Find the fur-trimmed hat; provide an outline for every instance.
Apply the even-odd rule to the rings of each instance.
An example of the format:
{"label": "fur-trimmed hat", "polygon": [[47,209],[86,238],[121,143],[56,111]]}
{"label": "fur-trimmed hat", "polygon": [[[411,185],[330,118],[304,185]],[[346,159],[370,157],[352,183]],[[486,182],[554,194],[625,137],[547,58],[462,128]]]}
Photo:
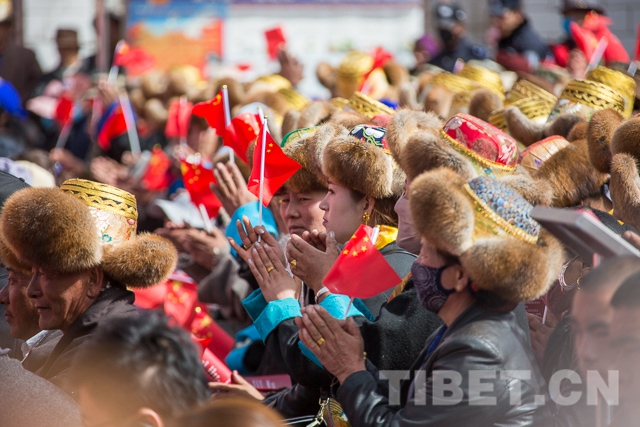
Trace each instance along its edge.
{"label": "fur-trimmed hat", "polygon": [[348,188],[364,194],[376,199],[383,199],[393,197],[399,197],[403,190],[405,176],[393,159],[389,151],[368,139],[360,139],[350,134],[332,138],[328,141],[321,154],[323,175]]}
{"label": "fur-trimmed hat", "polygon": [[501,182],[485,177],[479,177],[467,182],[454,172],[445,167],[421,174],[410,186],[410,207],[415,226],[419,233],[440,251],[458,257],[461,264],[477,288],[491,292],[510,302],[530,301],[544,294],[557,276],[563,259],[562,245],[529,216],[532,206],[515,191]]}
{"label": "fur-trimmed hat", "polygon": [[610,146],[613,135],[616,130],[624,120],[620,113],[611,109],[606,109],[595,112],[588,125],[586,138],[588,142],[590,158],[592,163],[596,169],[602,173],[610,173],[612,155]]}
{"label": "fur-trimmed hat", "polygon": [[640,185],[640,177],[638,173],[638,165],[640,158],[640,117],[635,117],[621,124],[613,135],[611,142],[611,150],[612,154],[610,187],[611,197],[614,207],[614,213],[617,218],[637,228],[640,227]]}
{"label": "fur-trimmed hat", "polygon": [[285,182],[284,187],[295,192],[306,193],[316,191],[326,191],[328,187],[326,178],[320,174],[316,173],[311,146],[315,143],[315,140],[319,127],[299,130],[303,138],[288,138],[292,141],[286,141],[288,134],[283,141],[284,146],[283,151],[286,155],[299,163],[302,167],[290,178]]}
{"label": "fur-trimmed hat", "polygon": [[529,146],[547,137],[554,135],[558,135],[567,138],[571,130],[576,124],[587,122],[581,116],[567,113],[558,115],[554,120],[543,123],[538,123],[528,117],[518,108],[514,106],[509,106],[504,108],[504,117],[509,133],[517,140],[526,146]]}
{"label": "fur-trimmed hat", "polygon": [[563,207],[576,206],[590,196],[594,195],[608,179],[608,175],[600,172],[591,163],[588,144],[586,140],[579,140],[573,142],[553,155],[542,165],[534,176],[535,178],[549,182],[553,189],[554,195],[552,206]]}
{"label": "fur-trimmed hat", "polygon": [[121,286],[136,287],[147,287],[165,280],[175,267],[178,253],[170,242],[159,236],[144,234],[136,236],[137,210],[135,199],[132,195],[114,187],[86,180],[74,179],[65,182],[61,188],[30,188],[19,191],[10,197],[0,218],[0,256],[7,265],[24,270],[29,270],[36,265],[46,270],[64,273],[78,272],[100,266],[107,275]]}

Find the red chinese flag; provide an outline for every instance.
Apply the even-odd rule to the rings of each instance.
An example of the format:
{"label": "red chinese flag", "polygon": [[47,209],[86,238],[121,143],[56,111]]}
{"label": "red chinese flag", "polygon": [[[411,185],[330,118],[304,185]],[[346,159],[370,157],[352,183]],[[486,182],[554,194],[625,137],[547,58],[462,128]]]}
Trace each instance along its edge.
{"label": "red chinese flag", "polygon": [[98,141],[99,145],[104,151],[108,151],[111,146],[111,141],[115,138],[126,133],[127,129],[126,123],[121,105],[119,104],[111,110],[98,133]]}
{"label": "red chinese flag", "polygon": [[159,146],[153,149],[146,169],[142,177],[142,186],[148,190],[155,191],[160,191],[168,188],[172,180],[170,169],[172,163],[171,160]]}
{"label": "red chinese flag", "polygon": [[131,75],[139,75],[155,67],[155,59],[143,49],[131,47],[126,41],[120,41],[117,46],[114,55],[113,64],[127,69],[127,72]]}
{"label": "red chinese flag", "polygon": [[192,103],[181,99],[177,99],[170,103],[165,131],[165,135],[169,138],[187,139],[190,124],[193,105]]}
{"label": "red chinese flag", "polygon": [[259,114],[243,113],[233,118],[229,127],[227,127],[223,140],[224,144],[232,148],[238,157],[248,164],[247,152],[250,144],[255,140],[259,133],[261,127]]}
{"label": "red chinese flag", "polygon": [[195,315],[188,329],[198,338],[207,339],[212,339],[208,347],[219,360],[224,360],[229,353],[233,348],[235,344],[235,340],[220,327],[211,317],[207,311],[206,305],[198,302],[194,308]]}
{"label": "red chinese flag", "polygon": [[183,159],[181,162],[181,168],[185,189],[189,192],[192,202],[197,206],[201,204],[204,205],[210,217],[216,217],[219,210],[222,205],[215,195],[211,192],[210,184],[215,182],[215,180],[212,168],[206,167],[199,163],[195,164]]}
{"label": "red chinese flag", "polygon": [[332,293],[345,295],[356,298],[370,298],[395,286],[402,280],[371,242],[371,228],[362,224],[349,241],[322,282]]}
{"label": "red chinese flag", "polygon": [[281,27],[278,27],[265,31],[265,35],[267,43],[267,49],[270,60],[276,59],[280,51],[286,43],[286,39],[285,38]]}
{"label": "red chinese flag", "polygon": [[60,126],[64,126],[72,116],[73,105],[73,101],[69,96],[63,95],[58,99],[54,115],[55,120]]}
{"label": "red chinese flag", "polygon": [[[285,155],[283,151],[267,131],[266,134],[265,161],[263,191],[263,202],[264,206],[268,206],[273,196],[283,184],[302,167],[299,163]],[[259,133],[253,155],[253,167],[248,182],[248,190],[259,198],[260,191],[260,177],[262,146],[262,132]]]}
{"label": "red chinese flag", "polygon": [[213,100],[199,103],[194,105],[191,113],[197,117],[204,118],[212,129],[213,128],[219,136],[224,136],[226,126],[225,123],[225,115],[222,91],[220,91]]}

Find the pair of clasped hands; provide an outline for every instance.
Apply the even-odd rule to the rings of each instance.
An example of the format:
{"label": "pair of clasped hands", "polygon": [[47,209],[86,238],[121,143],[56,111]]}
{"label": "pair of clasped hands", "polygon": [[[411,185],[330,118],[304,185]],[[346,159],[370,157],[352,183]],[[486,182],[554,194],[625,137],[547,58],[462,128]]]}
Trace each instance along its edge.
{"label": "pair of clasped hands", "polygon": [[[261,226],[253,227],[248,218],[243,217],[242,221],[237,221],[236,225],[242,241],[242,247],[232,239],[228,239],[231,245],[248,265],[255,277],[267,302],[287,298],[297,298],[300,292],[301,283],[291,276],[285,266],[288,260],[291,273],[316,293],[322,286],[322,281],[340,253],[338,246],[333,233],[313,232],[304,232],[302,236],[292,235],[286,246],[286,257],[275,238]],[[325,309],[318,305],[310,305],[301,308],[302,316],[295,318],[296,325],[300,328],[299,338],[318,358],[325,368],[342,382],[349,374],[365,369],[363,356],[364,344],[358,327],[352,319],[339,320],[331,316]]]}

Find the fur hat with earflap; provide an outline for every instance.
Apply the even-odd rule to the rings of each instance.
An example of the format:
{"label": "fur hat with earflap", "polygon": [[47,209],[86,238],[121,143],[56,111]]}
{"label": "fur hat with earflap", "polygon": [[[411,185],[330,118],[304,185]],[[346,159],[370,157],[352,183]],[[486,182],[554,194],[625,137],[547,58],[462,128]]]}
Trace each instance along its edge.
{"label": "fur hat with earflap", "polygon": [[151,286],[165,280],[174,269],[177,261],[177,252],[171,242],[159,236],[148,234],[136,235],[137,215],[137,206],[133,195],[111,186],[81,179],[68,180],[59,188],[27,188],[17,192],[8,199],[0,218],[0,256],[5,265],[25,271],[37,266],[48,271],[64,273],[74,273],[96,267],[101,267],[113,285],[142,288]]}
{"label": "fur hat with earflap", "polygon": [[611,151],[612,155],[611,168],[610,191],[614,209],[614,217],[640,230],[640,177],[638,167],[640,159],[640,117],[635,117],[621,124],[615,132],[611,141]]}
{"label": "fur hat with earflap", "polygon": [[529,301],[544,295],[559,274],[563,258],[563,249],[561,244],[530,217],[532,206],[514,190],[505,184],[487,177],[479,177],[467,182],[458,174],[447,168],[440,168],[422,174],[413,181],[409,190],[410,209],[416,228],[425,239],[439,251],[458,258],[461,265],[470,276],[472,288],[489,292],[510,303]]}

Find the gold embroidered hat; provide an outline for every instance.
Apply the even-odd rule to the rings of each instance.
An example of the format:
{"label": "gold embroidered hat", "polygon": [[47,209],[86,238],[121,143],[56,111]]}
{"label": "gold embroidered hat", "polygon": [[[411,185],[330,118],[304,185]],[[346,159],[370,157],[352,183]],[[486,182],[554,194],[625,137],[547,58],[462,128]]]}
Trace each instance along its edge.
{"label": "gold embroidered hat", "polygon": [[543,295],[554,281],[561,266],[563,250],[561,244],[529,216],[532,206],[514,190],[505,184],[487,177],[478,177],[467,182],[459,175],[447,168],[440,168],[420,175],[410,186],[410,210],[416,228],[426,240],[440,251],[459,258],[461,265],[469,275],[473,284],[479,289],[490,291],[511,302],[529,301]]}
{"label": "gold embroidered hat", "polygon": [[635,100],[636,90],[636,83],[634,78],[622,72],[617,71],[603,66],[599,66],[588,72],[586,77],[589,80],[602,83],[616,90],[624,98],[625,106],[624,112],[622,113],[625,118],[630,118],[632,114]]}
{"label": "gold embroidered hat", "polygon": [[0,256],[6,265],[23,270],[31,270],[35,265],[50,272],[73,273],[100,266],[113,284],[131,287],[147,287],[163,281],[175,268],[178,253],[169,241],[157,235],[147,234],[136,235],[137,208],[134,196],[114,187],[86,180],[73,179],[65,182],[61,188],[28,188],[14,194],[7,202],[0,218]]}
{"label": "gold embroidered hat", "polygon": [[536,98],[544,100],[552,105],[556,104],[557,97],[541,87],[527,80],[519,79],[511,89],[507,97],[506,104],[509,105],[519,100],[529,98]]}
{"label": "gold embroidered hat", "polygon": [[490,90],[499,96],[504,100],[505,98],[502,80],[499,73],[484,67],[467,63],[462,69],[459,74],[460,77],[464,77],[475,82],[477,85]]}
{"label": "gold embroidered hat", "polygon": [[623,114],[625,109],[625,105],[624,98],[612,88],[604,84],[594,81],[577,79],[568,83],[553,108],[552,112],[549,116],[548,121],[563,113],[568,113],[577,115],[589,121],[594,112],[604,109],[613,109]]}
{"label": "gold embroidered hat", "polygon": [[386,105],[361,93],[356,91],[349,100],[347,106],[366,117],[369,119],[381,114],[392,115],[396,112]]}

